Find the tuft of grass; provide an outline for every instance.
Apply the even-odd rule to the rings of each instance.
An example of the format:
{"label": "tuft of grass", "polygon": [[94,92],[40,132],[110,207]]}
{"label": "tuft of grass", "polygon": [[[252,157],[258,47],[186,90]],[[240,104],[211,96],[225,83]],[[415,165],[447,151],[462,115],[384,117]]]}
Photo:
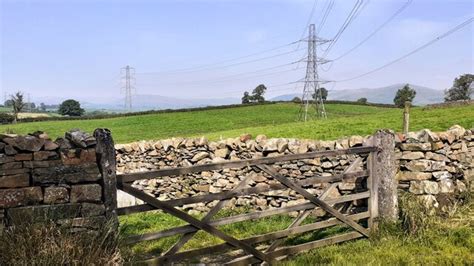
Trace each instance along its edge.
{"label": "tuft of grass", "polygon": [[60,226],[52,222],[43,222],[32,224],[25,223],[16,226],[8,227],[0,236],[0,265],[104,265],[121,264],[123,261],[119,247],[119,236],[113,229],[113,225],[107,224],[100,228],[100,230],[93,232],[75,232],[64,226]]}

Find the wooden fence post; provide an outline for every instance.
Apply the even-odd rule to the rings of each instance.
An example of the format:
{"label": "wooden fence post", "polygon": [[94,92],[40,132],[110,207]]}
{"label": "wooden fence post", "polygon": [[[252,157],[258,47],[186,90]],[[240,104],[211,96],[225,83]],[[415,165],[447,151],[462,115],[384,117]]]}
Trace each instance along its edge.
{"label": "wooden fence post", "polygon": [[377,210],[378,218],[385,221],[396,221],[398,218],[398,208],[397,181],[395,177],[397,169],[395,157],[395,136],[393,131],[387,130],[379,130],[374,135],[372,144],[379,149],[371,155],[371,175],[375,183],[372,188],[376,189]]}
{"label": "wooden fence post", "polygon": [[403,134],[407,135],[409,131],[409,115],[411,103],[410,101],[405,101],[404,109],[403,124]]}
{"label": "wooden fence post", "polygon": [[97,160],[98,164],[103,180],[103,193],[106,218],[111,221],[114,225],[118,226],[117,210],[117,195],[116,172],[116,161],[114,143],[111,133],[108,129],[99,128],[94,131],[94,136],[97,142],[96,148]]}

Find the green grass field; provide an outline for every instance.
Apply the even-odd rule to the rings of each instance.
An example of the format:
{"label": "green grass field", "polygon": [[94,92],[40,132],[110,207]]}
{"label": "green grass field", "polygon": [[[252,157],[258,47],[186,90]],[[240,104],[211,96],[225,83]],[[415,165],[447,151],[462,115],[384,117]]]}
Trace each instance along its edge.
{"label": "green grass field", "polygon": [[[48,121],[41,122],[23,123],[15,125],[0,125],[0,132],[9,132],[24,134],[40,130],[47,132],[53,138],[63,135],[66,130],[77,128],[91,132],[96,128],[103,127],[111,129],[116,143],[124,143],[147,139],[158,139],[174,137],[204,136],[215,140],[220,138],[235,137],[243,133],[260,134],[265,134],[271,137],[291,137],[321,139],[334,139],[344,136],[359,134],[364,135],[373,133],[378,128],[389,128],[400,131],[402,122],[402,114],[403,110],[399,109],[343,104],[327,104],[328,120],[316,120],[305,123],[296,121],[300,105],[291,103],[278,103],[280,104],[261,105],[235,108],[199,111],[154,114],[104,119],[88,120]],[[474,106],[469,106],[434,109],[413,108],[411,114],[411,130],[426,128],[439,131],[444,130],[455,124],[468,128],[474,127]]]}

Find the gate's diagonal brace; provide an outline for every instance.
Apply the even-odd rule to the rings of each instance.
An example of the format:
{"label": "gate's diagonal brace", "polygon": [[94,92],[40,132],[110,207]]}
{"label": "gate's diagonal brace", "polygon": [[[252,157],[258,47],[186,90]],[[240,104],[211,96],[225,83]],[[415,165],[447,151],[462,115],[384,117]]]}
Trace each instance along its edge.
{"label": "gate's diagonal brace", "polygon": [[170,205],[159,200],[154,197],[147,194],[142,191],[132,187],[129,183],[122,183],[122,190],[146,202],[151,205],[187,222],[193,226],[197,228],[205,231],[215,236],[236,247],[240,248],[249,253],[253,255],[262,261],[272,263],[274,260],[267,255],[259,251],[250,245],[233,237],[226,234],[215,227],[199,220],[182,211],[179,210]]}
{"label": "gate's diagonal brace", "polygon": [[369,233],[368,230],[352,220],[346,217],[328,204],[310,193],[287,178],[281,175],[270,167],[266,165],[257,165],[258,168],[270,175],[277,180],[289,188],[295,191],[313,203],[319,206],[324,210],[329,213],[342,222],[346,224],[362,234],[367,237],[369,237]]}
{"label": "gate's diagonal brace", "polygon": [[[189,241],[197,232],[198,231],[194,231],[194,232],[187,233],[182,236],[179,240],[179,241],[174,244],[165,254],[166,255],[170,255],[174,254],[179,251],[179,249]],[[214,215],[218,213],[219,209],[220,211],[230,199],[226,199],[228,200],[222,200],[217,203],[205,216],[201,221],[203,222],[207,222],[211,220]],[[240,182],[237,186],[232,189],[232,191],[235,191],[242,188],[246,185],[248,180],[250,177],[248,176]]]}

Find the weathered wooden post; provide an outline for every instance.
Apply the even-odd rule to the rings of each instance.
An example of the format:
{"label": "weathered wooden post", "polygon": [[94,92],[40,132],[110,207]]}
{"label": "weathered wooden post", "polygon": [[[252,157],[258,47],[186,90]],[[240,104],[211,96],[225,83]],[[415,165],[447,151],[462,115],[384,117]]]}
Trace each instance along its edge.
{"label": "weathered wooden post", "polygon": [[94,131],[94,136],[97,142],[96,149],[97,159],[98,165],[102,175],[103,181],[103,195],[104,199],[105,211],[106,218],[110,221],[116,226],[118,226],[118,220],[116,211],[117,207],[117,197],[116,174],[116,161],[114,143],[111,133],[108,129],[99,128]]}
{"label": "weathered wooden post", "polygon": [[369,173],[368,187],[371,191],[371,197],[369,201],[369,210],[371,214],[371,218],[368,223],[371,228],[373,223],[376,229],[376,220],[395,221],[398,219],[398,208],[397,185],[397,181],[395,177],[397,169],[395,158],[395,137],[394,132],[387,130],[378,130],[373,136],[369,144],[378,148],[378,151],[373,152],[369,155],[368,162]]}
{"label": "weathered wooden post", "polygon": [[406,135],[409,131],[409,115],[411,103],[410,101],[405,101],[404,109],[403,124],[403,134],[405,134]]}

